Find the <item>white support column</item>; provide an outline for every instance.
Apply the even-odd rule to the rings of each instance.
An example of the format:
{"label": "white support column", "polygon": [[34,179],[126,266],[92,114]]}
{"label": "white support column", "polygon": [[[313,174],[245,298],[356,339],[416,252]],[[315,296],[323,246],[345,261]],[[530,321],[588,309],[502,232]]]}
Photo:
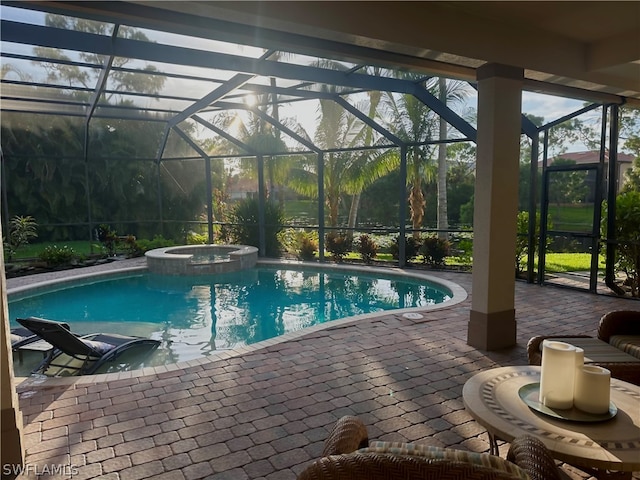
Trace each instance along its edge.
{"label": "white support column", "polygon": [[[0,374],[0,401],[1,415],[0,419],[1,433],[0,442],[2,446],[0,456],[1,465],[3,469],[2,478],[14,478],[15,474],[5,475],[5,468],[12,472],[16,471],[13,466],[24,466],[24,448],[22,438],[22,415],[19,409],[17,393],[16,392],[10,344],[10,334],[6,289],[6,284],[3,252],[0,248]],[[0,239],[0,247],[2,243]]]}
{"label": "white support column", "polygon": [[515,299],[515,258],[518,202],[519,150],[521,126],[521,101],[523,78],[523,69],[497,64],[487,64],[477,70],[478,86],[478,109],[477,154],[474,213],[472,304],[468,329],[468,344],[484,350],[495,350],[516,345]]}

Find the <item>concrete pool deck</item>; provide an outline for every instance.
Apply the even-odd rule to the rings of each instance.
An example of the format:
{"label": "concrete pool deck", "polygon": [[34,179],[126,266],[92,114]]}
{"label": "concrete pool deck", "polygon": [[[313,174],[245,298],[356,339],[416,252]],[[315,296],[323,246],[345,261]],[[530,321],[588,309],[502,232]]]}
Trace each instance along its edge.
{"label": "concrete pool deck", "polygon": [[[347,414],[360,416],[368,427],[370,438],[450,446],[478,452],[489,451],[487,432],[465,411],[461,397],[463,383],[477,372],[499,366],[526,364],[526,341],[537,334],[595,334],[600,315],[614,309],[640,309],[637,301],[516,282],[517,346],[498,352],[483,352],[465,344],[471,297],[458,304],[422,313],[423,317],[415,319],[389,312],[356,321],[333,323],[289,339],[275,339],[268,344],[225,353],[220,357],[117,374],[66,379],[27,379],[17,386],[24,418],[27,473],[18,478],[33,478],[47,466],[68,466],[56,478],[124,480],[151,478],[164,480],[209,478],[216,479],[292,479],[310,462],[320,456],[324,439],[336,419]],[[65,275],[78,275],[73,270],[7,280],[8,289]],[[457,283],[471,294],[470,273],[428,272],[432,276]],[[143,258],[90,267],[93,271],[144,265]],[[562,466],[569,478],[584,479],[592,478],[569,466]]]}

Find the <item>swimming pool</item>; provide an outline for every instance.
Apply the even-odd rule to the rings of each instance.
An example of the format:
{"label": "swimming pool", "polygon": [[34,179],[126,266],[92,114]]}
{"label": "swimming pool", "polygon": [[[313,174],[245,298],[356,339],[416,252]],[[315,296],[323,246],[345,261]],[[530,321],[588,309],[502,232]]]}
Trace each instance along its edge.
{"label": "swimming pool", "polygon": [[184,361],[209,355],[215,352],[251,344],[328,321],[388,310],[417,307],[426,308],[453,299],[452,287],[427,279],[423,276],[395,275],[376,269],[355,271],[347,268],[325,268],[294,265],[260,265],[255,268],[243,271],[201,276],[163,276],[143,270],[114,277],[97,276],[62,285],[52,285],[45,288],[9,296],[9,313],[12,327],[16,326],[15,318],[35,316],[69,323],[75,333],[84,334],[99,332],[139,335],[161,340],[162,344],[147,365],[159,365]]}

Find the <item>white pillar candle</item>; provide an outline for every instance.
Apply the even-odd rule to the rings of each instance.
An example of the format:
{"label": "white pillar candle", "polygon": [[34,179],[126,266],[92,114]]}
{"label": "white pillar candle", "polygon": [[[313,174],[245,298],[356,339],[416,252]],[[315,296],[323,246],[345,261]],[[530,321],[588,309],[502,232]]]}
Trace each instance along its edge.
{"label": "white pillar candle", "polygon": [[585,412],[595,414],[603,414],[609,412],[610,400],[610,371],[602,367],[591,365],[586,365],[578,371],[576,379],[574,401],[575,407]]}
{"label": "white pillar candle", "polygon": [[539,401],[549,408],[564,409],[572,408],[573,404],[574,390],[574,380],[576,372],[576,348],[572,345],[563,342],[548,340],[544,340],[543,343]]}
{"label": "white pillar candle", "polygon": [[[584,365],[584,349],[583,349],[579,347],[575,347],[575,357],[576,375],[578,370],[581,370]],[[574,384],[574,388],[575,390],[575,386]]]}

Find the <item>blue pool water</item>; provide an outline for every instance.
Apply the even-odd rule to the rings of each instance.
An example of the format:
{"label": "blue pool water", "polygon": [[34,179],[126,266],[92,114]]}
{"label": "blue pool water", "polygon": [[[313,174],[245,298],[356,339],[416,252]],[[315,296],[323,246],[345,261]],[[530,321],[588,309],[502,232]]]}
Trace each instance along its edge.
{"label": "blue pool water", "polygon": [[164,276],[148,273],[91,281],[9,301],[9,311],[12,327],[17,325],[15,318],[35,316],[69,323],[76,334],[103,332],[146,336],[163,341],[152,361],[153,365],[177,362],[205,356],[215,351],[250,344],[331,320],[385,310],[433,305],[450,299],[453,293],[444,286],[415,279],[373,276],[324,270],[290,270],[279,267],[258,267],[253,269],[212,276]]}

